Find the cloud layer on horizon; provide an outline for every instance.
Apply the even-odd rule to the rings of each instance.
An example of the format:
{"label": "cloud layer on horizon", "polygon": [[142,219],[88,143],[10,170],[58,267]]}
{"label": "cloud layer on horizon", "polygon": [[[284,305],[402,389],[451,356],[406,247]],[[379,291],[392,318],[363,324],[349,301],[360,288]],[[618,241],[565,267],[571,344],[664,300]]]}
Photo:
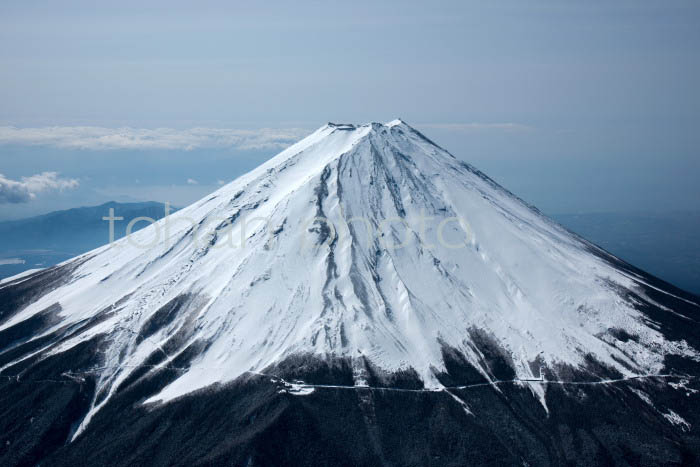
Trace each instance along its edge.
{"label": "cloud layer on horizon", "polygon": [[75,179],[61,178],[57,172],[44,172],[28,177],[22,177],[19,181],[10,179],[0,173],[0,204],[15,204],[28,202],[35,198],[40,192],[55,191],[60,191],[78,188],[79,182]]}
{"label": "cloud layer on horizon", "polygon": [[[232,148],[241,150],[262,149],[283,149],[303,138],[311,132],[307,129],[297,128],[280,129],[276,128],[242,129],[208,128],[200,127],[181,130],[169,128],[143,129],[127,127],[113,128],[86,126],[62,126],[23,128],[8,126],[0,126],[0,145],[49,146],[65,149],[106,150],[183,150]],[[416,124],[416,128],[445,130],[455,132],[494,131],[516,132],[534,130],[530,126],[518,123],[493,123],[474,122],[470,123],[432,123]]]}
{"label": "cloud layer on horizon", "polygon": [[469,123],[435,123],[417,124],[416,127],[420,128],[445,130],[459,132],[482,131],[492,130],[501,131],[507,131],[511,132],[518,131],[530,131],[535,129],[531,126],[518,123],[510,122],[482,123],[484,122],[473,122]]}
{"label": "cloud layer on horizon", "polygon": [[289,146],[308,134],[308,130],[296,128],[286,129],[263,128],[251,130],[212,128],[195,128],[179,130],[169,128],[143,129],[126,127],[120,128],[113,128],[82,126],[62,126],[31,128],[20,128],[9,126],[0,126],[0,144],[17,145],[50,146],[67,149],[106,150],[126,149],[130,150],[151,149],[180,150],[231,148],[246,150],[255,149],[279,149]]}

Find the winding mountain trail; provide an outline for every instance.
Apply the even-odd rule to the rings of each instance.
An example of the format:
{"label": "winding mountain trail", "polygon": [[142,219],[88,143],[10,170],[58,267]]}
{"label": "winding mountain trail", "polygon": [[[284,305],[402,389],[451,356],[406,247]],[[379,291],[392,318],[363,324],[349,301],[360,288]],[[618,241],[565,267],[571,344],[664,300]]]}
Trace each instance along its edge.
{"label": "winding mountain trail", "polygon": [[680,379],[697,379],[697,376],[664,374],[650,374],[648,375],[639,375],[615,379],[595,381],[569,381],[551,380],[529,379],[496,380],[489,382],[477,383],[459,386],[448,386],[432,389],[415,389],[384,387],[370,386],[330,385],[317,384],[297,383],[281,380],[281,382],[292,388],[309,389],[342,389],[365,390],[390,391],[403,392],[438,392],[508,384],[523,384],[521,383],[548,385],[597,385],[616,384],[636,380],[652,379],[656,378],[663,379],[675,378]]}
{"label": "winding mountain trail", "polygon": [[[456,386],[445,386],[428,389],[416,389],[362,385],[351,385],[313,384],[300,381],[288,381],[278,376],[260,372],[248,371],[248,374],[267,377],[274,383],[278,383],[290,389],[292,393],[297,390],[310,389],[339,389],[405,392],[439,392],[501,385],[526,383],[530,384],[553,385],[597,385],[614,384],[637,380],[654,379],[698,379],[696,375],[654,374],[636,375],[620,378],[595,381],[573,381],[538,379],[520,379],[500,380]],[[114,370],[120,367],[101,367],[83,372],[65,372],[60,375],[65,379],[22,379],[22,375],[0,375],[1,378],[20,383],[72,383],[83,384],[87,376],[99,375],[103,371],[109,369]],[[156,368],[165,370],[188,371],[190,368],[152,365],[141,365],[141,368]],[[128,367],[133,370],[139,367]],[[207,368],[200,368],[201,371]]]}

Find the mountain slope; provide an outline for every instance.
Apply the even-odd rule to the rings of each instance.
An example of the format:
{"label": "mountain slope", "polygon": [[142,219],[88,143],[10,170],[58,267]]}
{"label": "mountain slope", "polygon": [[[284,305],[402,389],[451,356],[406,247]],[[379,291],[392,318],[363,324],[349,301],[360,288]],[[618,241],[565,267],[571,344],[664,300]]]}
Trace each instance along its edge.
{"label": "mountain slope", "polygon": [[[372,449],[352,463],[405,462],[430,463],[431,455],[386,437],[393,412],[406,411],[406,428],[419,437],[433,436],[420,419],[420,411],[439,414],[444,423],[472,430],[477,439],[510,449],[505,439],[518,439],[512,459],[532,459],[534,463],[562,463],[568,456],[563,439],[551,439],[566,411],[585,413],[591,405],[610,408],[596,422],[606,427],[615,412],[623,426],[634,418],[631,406],[648,407],[650,421],[625,439],[630,446],[642,434],[671,432],[658,438],[652,454],[627,446],[635,456],[655,456],[667,448],[683,458],[697,446],[696,407],[681,411],[675,399],[696,400],[699,307],[694,298],[627,265],[555,224],[468,164],[462,163],[400,120],[386,124],[350,125],[328,124],[258,168],[198,202],[112,246],[100,248],[46,271],[0,283],[0,372],[16,385],[30,378],[81,387],[54,404],[58,413],[70,412],[69,424],[43,432],[70,442],[51,459],[59,463],[71,457],[72,447],[94,442],[115,429],[118,416],[154,419],[152,428],[134,427],[132,444],[164,419],[181,431],[171,412],[185,410],[185,425],[196,415],[181,406],[208,404],[227,412],[221,391],[237,394],[240,418],[257,407],[268,415],[250,433],[245,425],[230,428],[238,437],[225,454],[242,464],[252,459],[264,464],[271,434],[287,424],[306,427],[288,446],[310,442],[313,430],[335,432],[343,427],[320,422],[324,415],[345,413],[354,418],[347,427],[360,427]],[[604,443],[576,442],[573,451],[585,449],[616,459],[625,456]],[[343,451],[365,442],[337,433]],[[42,459],[35,446],[17,459]],[[279,455],[297,463],[305,456],[297,451]],[[137,449],[125,441],[108,452]],[[464,456],[464,449],[445,450],[445,456]],[[480,420],[485,416],[500,420],[494,425]],[[318,455],[330,455],[328,449],[315,446]]]}

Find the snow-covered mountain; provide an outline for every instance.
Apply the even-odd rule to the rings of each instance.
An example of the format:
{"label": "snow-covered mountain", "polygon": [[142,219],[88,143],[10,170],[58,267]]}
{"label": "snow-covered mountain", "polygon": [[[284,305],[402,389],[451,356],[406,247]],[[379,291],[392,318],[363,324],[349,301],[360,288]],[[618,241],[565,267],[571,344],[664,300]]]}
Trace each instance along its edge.
{"label": "snow-covered mountain", "polygon": [[[278,389],[272,397],[289,397],[310,405],[326,391],[349,391],[366,394],[397,392],[403,409],[407,392],[459,407],[460,417],[481,418],[483,397],[470,397],[469,389],[497,393],[502,401],[533,400],[524,411],[551,422],[567,410],[562,394],[583,400],[585,391],[617,391],[621,388],[658,419],[651,426],[677,432],[674,445],[681,454],[698,447],[694,418],[698,416],[695,377],[700,359],[697,299],[642,273],[554,223],[470,165],[462,162],[398,119],[386,124],[327,124],[256,169],[196,203],[124,239],[38,273],[8,279],[0,283],[0,374],[19,391],[27,381],[79,386],[82,395],[71,406],[70,422],[57,436],[53,428],[40,432],[68,444],[55,452],[1,453],[11,460],[62,462],[95,431],[108,430],[116,408],[162,414],[198,397],[216,401],[220,390],[263,382]],[[554,464],[566,460],[560,432],[558,441],[548,441],[545,459]],[[265,464],[259,452],[242,441],[235,449],[237,459]],[[379,436],[370,450],[384,463],[396,462]],[[380,403],[360,403],[365,424],[383,426],[365,407],[378,412]],[[693,407],[685,412],[672,403],[671,393]],[[518,458],[539,460],[514,448]]]}

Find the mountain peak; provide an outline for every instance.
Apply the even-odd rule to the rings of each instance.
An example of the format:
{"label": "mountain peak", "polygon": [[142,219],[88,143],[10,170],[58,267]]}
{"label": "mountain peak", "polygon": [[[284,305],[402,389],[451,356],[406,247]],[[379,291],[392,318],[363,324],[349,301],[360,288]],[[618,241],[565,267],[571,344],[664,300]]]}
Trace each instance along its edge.
{"label": "mountain peak", "polygon": [[328,122],[325,126],[331,128],[351,130],[362,128],[382,128],[380,127],[391,128],[397,126],[403,125],[412,128],[408,124],[401,119],[395,119],[387,123],[378,122],[374,121],[362,124],[346,123],[342,123]]}
{"label": "mountain peak", "polygon": [[399,118],[396,119],[391,121],[385,124],[386,126],[391,127],[397,126],[400,125],[404,125],[409,126],[406,122]]}
{"label": "mountain peak", "polygon": [[[623,412],[635,436],[629,446],[648,448],[639,420],[646,420],[648,432],[673,441],[669,429],[685,432],[699,419],[689,396],[699,388],[691,375],[700,362],[696,298],[662,284],[557,225],[469,165],[458,160],[401,121],[360,125],[329,123],[260,166],[195,203],[129,236],[49,269],[7,279],[0,283],[0,375],[7,395],[3,413],[22,415],[5,417],[13,445],[4,452],[22,452],[22,443],[43,426],[55,427],[51,436],[40,435],[40,452],[48,438],[63,446],[66,435],[81,456],[106,439],[120,457],[157,427],[176,427],[192,443],[205,442],[203,436],[193,436],[183,427],[212,426],[219,437],[207,454],[230,442],[229,423],[250,430],[237,438],[255,440],[266,431],[276,445],[292,419],[302,420],[307,436],[323,440],[313,421],[341,420],[350,440],[368,429],[368,407],[374,432],[390,433],[396,426],[427,429],[426,446],[435,440],[435,427],[468,435],[463,446],[483,445],[479,433],[493,433],[493,423],[505,425],[497,437],[512,442],[515,431],[529,430],[527,439],[561,439],[561,422],[571,417],[570,432],[581,429],[581,421],[602,437]],[[387,453],[406,440],[402,438],[379,449]],[[522,463],[537,445],[523,444]],[[148,417],[171,411],[158,425]],[[246,452],[240,463],[262,463]],[[333,409],[314,413],[319,400]],[[591,458],[588,448],[570,459]],[[666,445],[654,462],[668,459]],[[403,423],[404,412],[415,414],[409,425]],[[104,426],[111,426],[115,436],[105,436]],[[564,463],[564,458],[550,458],[546,463]],[[620,446],[617,432],[609,445]],[[45,404],[50,397],[59,409]]]}
{"label": "mountain peak", "polygon": [[[78,328],[59,343],[63,350],[106,335],[102,357],[105,370],[98,382],[98,392],[106,395],[90,412],[96,412],[119,387],[140,375],[166,352],[169,361],[187,357],[178,377],[149,399],[167,401],[208,385],[234,380],[249,372],[265,372],[298,355],[346,359],[357,372],[357,383],[362,384],[365,364],[387,373],[412,371],[426,388],[441,388],[447,348],[476,369],[484,380],[540,378],[540,367],[550,372],[585,371],[596,377],[602,368],[627,376],[660,372],[668,355],[699,356],[686,342],[669,339],[637,309],[646,299],[640,289],[643,280],[616,264],[616,260],[541,215],[472,167],[456,159],[416,131],[396,131],[406,123],[396,120],[388,123],[350,124],[330,123],[257,168],[201,200],[126,238],[76,258],[60,267],[23,306],[1,321],[0,332],[59,305],[56,318],[48,319],[46,331]],[[484,359],[498,357],[498,368]]]}

